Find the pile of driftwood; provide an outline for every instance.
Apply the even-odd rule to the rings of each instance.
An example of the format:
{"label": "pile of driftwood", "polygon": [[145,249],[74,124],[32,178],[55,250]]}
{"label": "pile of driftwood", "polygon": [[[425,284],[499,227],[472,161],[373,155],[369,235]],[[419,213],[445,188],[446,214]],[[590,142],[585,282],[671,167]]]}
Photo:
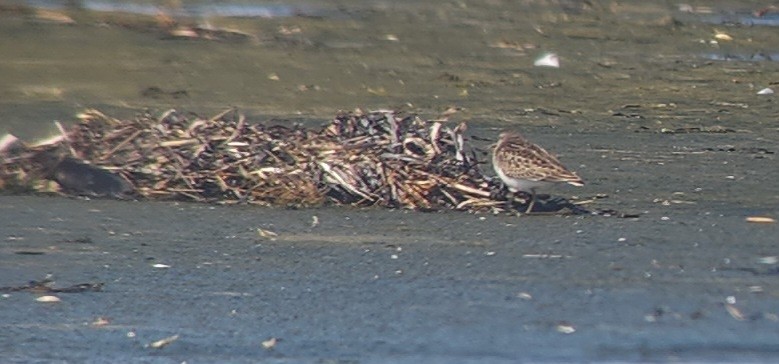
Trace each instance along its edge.
{"label": "pile of driftwood", "polygon": [[492,198],[500,188],[483,175],[474,150],[463,137],[467,124],[452,125],[388,111],[342,113],[321,129],[313,130],[297,126],[268,126],[249,122],[238,112],[229,110],[211,118],[202,118],[169,111],[158,117],[147,114],[141,115],[132,120],[116,120],[93,109],[80,114],[80,121],[68,129],[60,126],[61,134],[57,139],[34,146],[25,145],[9,135],[0,144],[0,189],[23,189],[35,191],[53,189],[65,193],[153,199],[182,199],[194,201],[272,205],[318,205],[328,203],[430,209],[448,208],[474,211],[491,209],[505,202]]}

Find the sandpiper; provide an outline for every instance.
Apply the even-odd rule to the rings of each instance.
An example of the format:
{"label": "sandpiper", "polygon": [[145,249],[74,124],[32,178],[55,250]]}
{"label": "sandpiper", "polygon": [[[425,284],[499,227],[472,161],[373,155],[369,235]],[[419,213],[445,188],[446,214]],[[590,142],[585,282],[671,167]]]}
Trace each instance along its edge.
{"label": "sandpiper", "polygon": [[531,193],[531,200],[525,213],[531,212],[535,202],[536,196],[535,189],[556,182],[564,182],[581,187],[584,183],[580,177],[563,166],[557,158],[541,147],[527,140],[519,132],[502,132],[493,151],[492,161],[495,172],[512,193],[521,191]]}

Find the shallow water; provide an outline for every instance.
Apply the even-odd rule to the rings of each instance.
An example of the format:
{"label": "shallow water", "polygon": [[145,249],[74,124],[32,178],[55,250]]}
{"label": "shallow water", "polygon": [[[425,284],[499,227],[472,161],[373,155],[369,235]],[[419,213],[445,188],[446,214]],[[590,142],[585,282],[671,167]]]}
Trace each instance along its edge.
{"label": "shallow water", "polygon": [[[340,208],[294,210],[0,195],[0,240],[0,286],[15,286],[52,272],[61,286],[89,281],[106,282],[106,292],[63,296],[65,304],[47,309],[25,292],[5,297],[4,328],[16,337],[0,349],[18,361],[39,359],[80,361],[105,355],[163,362],[209,358],[239,362],[270,361],[446,362],[451,361],[673,361],[772,360],[777,352],[777,224],[746,224],[746,216],[779,216],[776,96],[757,93],[777,86],[777,28],[754,21],[774,19],[772,13],[756,17],[763,1],[696,1],[683,4],[631,1],[603,4],[579,1],[380,1],[252,2],[241,16],[223,18],[194,5],[154,18],[147,10],[103,11],[88,1],[80,8],[56,7],[54,2],[35,2],[49,13],[3,4],[0,20],[0,131],[31,139],[55,133],[51,120],[71,121],[82,108],[94,107],[116,116],[130,116],[146,107],[159,112],[172,108],[208,115],[236,105],[254,121],[324,123],[340,109],[397,108],[435,119],[451,106],[462,109],[448,118],[469,121],[469,134],[491,140],[501,128],[514,127],[557,154],[588,183],[584,188],[551,188],[552,195],[588,197],[605,195],[586,206],[640,215],[636,220],[597,216],[497,216]],[[236,31],[220,39],[170,37],[171,20],[185,27]],[[561,68],[533,67],[533,60],[548,51],[560,55]],[[162,351],[151,351],[145,344],[179,332],[181,339]],[[259,343],[273,336],[281,339],[276,351],[262,350]],[[96,316],[112,316],[106,329],[88,327]],[[257,238],[257,227],[280,233],[276,241]],[[280,9],[265,17],[250,9]],[[171,265],[172,269],[149,268],[156,263]]]}

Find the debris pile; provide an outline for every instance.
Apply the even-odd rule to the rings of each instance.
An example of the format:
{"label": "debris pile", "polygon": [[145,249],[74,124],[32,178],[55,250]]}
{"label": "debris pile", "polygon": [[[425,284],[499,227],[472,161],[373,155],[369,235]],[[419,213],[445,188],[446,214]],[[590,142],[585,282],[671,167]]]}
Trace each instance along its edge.
{"label": "debris pile", "polygon": [[391,111],[341,113],[321,129],[313,130],[299,126],[267,125],[248,122],[242,114],[230,109],[211,118],[190,116],[171,110],[157,117],[145,113],[131,120],[114,119],[96,110],[88,110],[80,115],[80,121],[68,129],[60,126],[61,136],[47,142],[28,147],[8,134],[0,143],[0,190],[46,191],[51,189],[68,194],[107,195],[119,197],[186,200],[208,202],[306,206],[326,204],[375,205],[427,210],[447,208],[474,211],[491,209],[506,202],[494,199],[501,188],[482,174],[475,149],[468,144],[464,136],[466,123],[451,127],[446,123],[424,120],[414,115],[403,116]]}

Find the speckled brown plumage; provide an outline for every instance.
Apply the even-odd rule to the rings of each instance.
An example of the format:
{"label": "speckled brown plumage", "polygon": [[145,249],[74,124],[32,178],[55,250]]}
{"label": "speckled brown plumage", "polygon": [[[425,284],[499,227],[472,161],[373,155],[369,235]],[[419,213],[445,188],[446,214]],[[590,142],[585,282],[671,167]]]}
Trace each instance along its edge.
{"label": "speckled brown plumage", "polygon": [[528,208],[527,213],[531,210],[535,201],[535,188],[557,182],[563,182],[578,186],[585,184],[580,177],[566,168],[552,155],[541,147],[525,139],[521,134],[514,132],[502,132],[493,152],[493,167],[498,175],[511,192],[523,191],[531,193],[532,199]]}

